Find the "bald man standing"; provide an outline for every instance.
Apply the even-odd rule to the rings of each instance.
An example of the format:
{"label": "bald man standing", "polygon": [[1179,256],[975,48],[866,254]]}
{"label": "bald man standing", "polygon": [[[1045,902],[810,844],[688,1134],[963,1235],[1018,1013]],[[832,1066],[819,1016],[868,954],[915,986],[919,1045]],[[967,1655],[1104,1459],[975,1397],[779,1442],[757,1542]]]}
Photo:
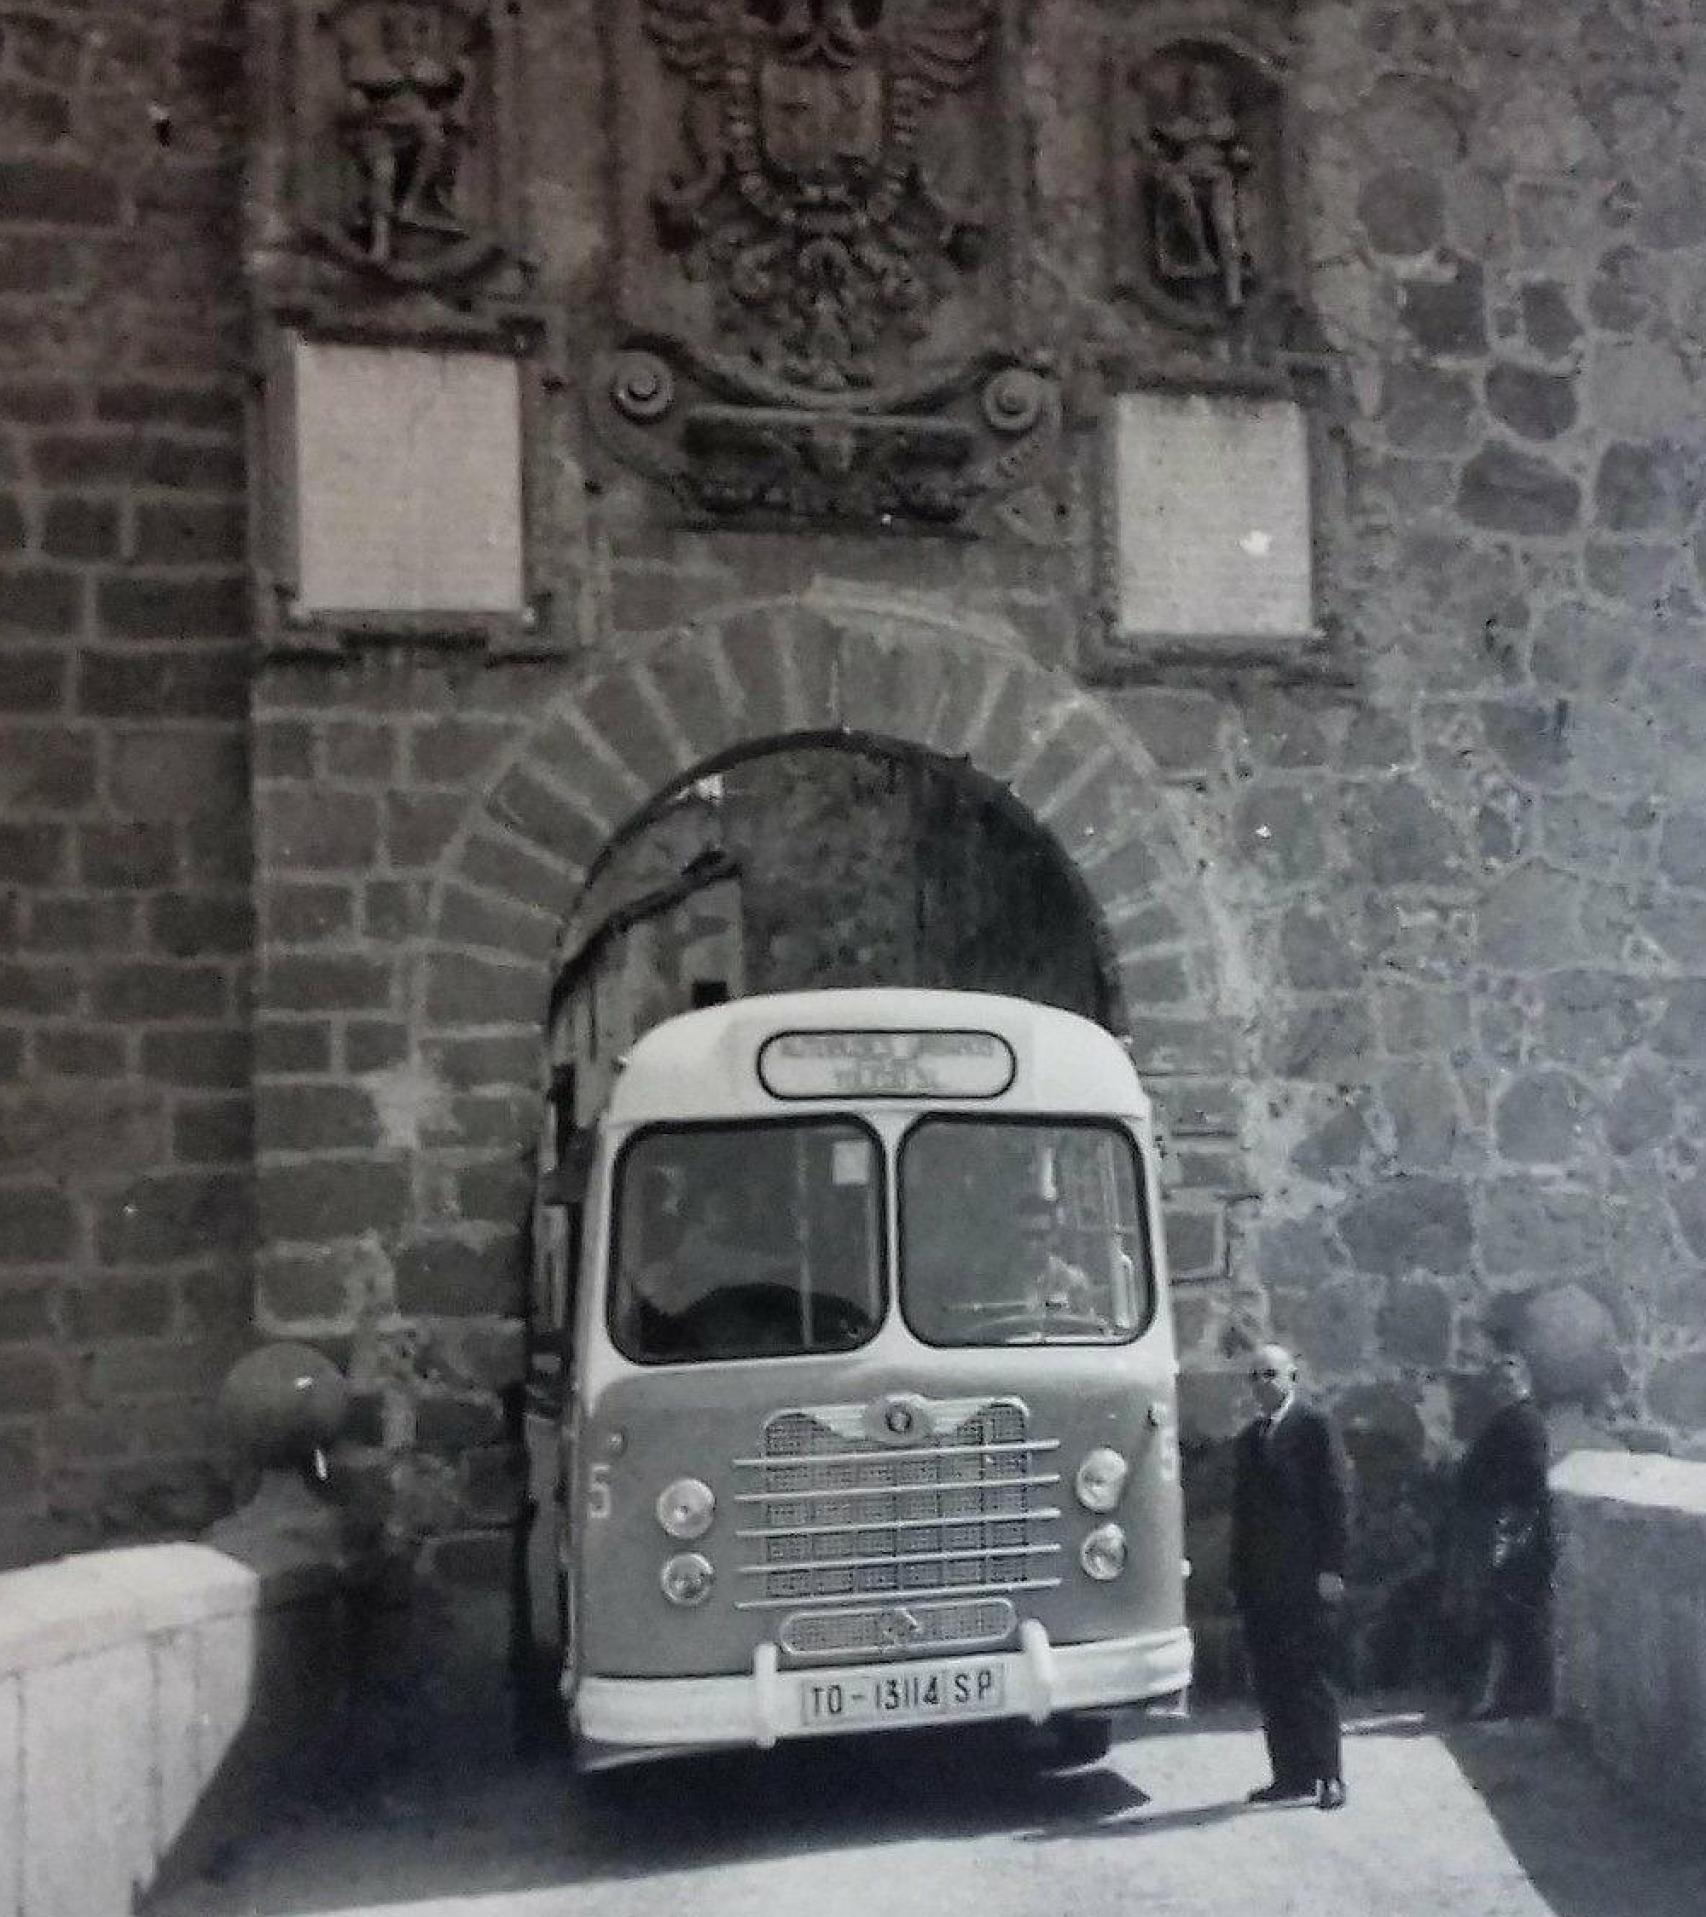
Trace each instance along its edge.
{"label": "bald man standing", "polygon": [[1329,1672],[1338,1613],[1344,1594],[1343,1571],[1348,1529],[1349,1467],[1339,1436],[1325,1414],[1297,1397],[1297,1363],[1285,1347],[1262,1347],[1251,1362],[1250,1383],[1259,1413],[1236,1439],[1230,1573],[1272,1769],[1271,1782],[1249,1793],[1252,1804],[1314,1800],[1321,1810],[1340,1809],[1347,1799],[1342,1775],[1339,1707]]}

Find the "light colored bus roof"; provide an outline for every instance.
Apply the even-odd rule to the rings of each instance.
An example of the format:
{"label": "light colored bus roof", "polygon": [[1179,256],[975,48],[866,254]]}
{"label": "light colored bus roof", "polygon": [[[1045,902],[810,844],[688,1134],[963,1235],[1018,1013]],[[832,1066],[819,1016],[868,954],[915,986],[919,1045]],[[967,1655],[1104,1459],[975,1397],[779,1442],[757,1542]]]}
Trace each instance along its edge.
{"label": "light colored bus roof", "polygon": [[608,1117],[618,1123],[785,1114],[857,1103],[849,1094],[821,1099],[775,1098],[760,1082],[757,1056],[766,1039],[785,1032],[873,1030],[971,1030],[994,1033],[1011,1045],[1017,1064],[1012,1084],[1001,1096],[975,1099],[882,1098],[884,1107],[1115,1114],[1142,1119],[1151,1107],[1123,1045],[1103,1028],[1072,1012],[999,995],[906,988],[859,988],[758,995],[678,1016],[659,1024],[635,1042],[613,1088]]}

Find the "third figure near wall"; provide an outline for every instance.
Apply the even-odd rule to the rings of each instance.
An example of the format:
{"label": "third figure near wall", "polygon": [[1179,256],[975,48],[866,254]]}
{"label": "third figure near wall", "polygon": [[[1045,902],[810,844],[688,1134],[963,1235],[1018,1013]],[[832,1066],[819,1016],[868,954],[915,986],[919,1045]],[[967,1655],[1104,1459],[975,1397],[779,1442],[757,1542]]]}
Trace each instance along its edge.
{"label": "third figure near wall", "polygon": [[1545,1710],[1548,1700],[1550,1673],[1550,1602],[1555,1550],[1548,1481],[1548,1436],[1545,1421],[1533,1398],[1531,1373],[1520,1353],[1502,1354],[1492,1369],[1497,1408],[1459,1465],[1456,1485],[1453,1548],[1447,1592],[1465,1655],[1463,1706],[1474,1716],[1484,1718]]}

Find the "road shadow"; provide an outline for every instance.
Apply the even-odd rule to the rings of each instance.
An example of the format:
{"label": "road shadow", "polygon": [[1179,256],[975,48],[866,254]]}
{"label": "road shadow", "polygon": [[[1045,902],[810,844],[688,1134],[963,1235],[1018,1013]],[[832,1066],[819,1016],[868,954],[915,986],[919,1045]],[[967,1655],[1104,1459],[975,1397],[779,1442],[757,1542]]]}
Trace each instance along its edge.
{"label": "road shadow", "polygon": [[[1050,1769],[1041,1740],[1001,1726],[946,1734],[908,1733],[675,1760],[592,1778],[577,1777],[560,1747],[486,1761],[436,1751],[365,1777],[329,1763],[313,1791],[278,1810],[269,1827],[168,1909],[200,1917],[308,1917],[380,1898],[386,1906],[622,1881],[656,1882],[708,1868],[845,1852],[924,1840],[949,1844],[997,1835],[1027,1846],[1141,1837],[1310,1813],[1305,1807],[1253,1811],[1242,1800],[1157,1804],[1131,1777],[1144,1775],[1129,1744],[1120,1764]],[[1357,1744],[1389,1740],[1438,1742],[1494,1819],[1507,1850],[1555,1917],[1699,1917],[1706,1909],[1706,1853],[1698,1834],[1645,1811],[1595,1770],[1575,1744],[1545,1720],[1486,1727],[1459,1723],[1421,1701],[1361,1699],[1349,1712],[1347,1769],[1358,1779]],[[1257,1736],[1255,1714],[1234,1706],[1193,1721],[1153,1720],[1142,1741],[1151,1744],[1204,1733]],[[1155,1752],[1158,1777],[1176,1776],[1179,1756]]]}
{"label": "road shadow", "polygon": [[243,1847],[222,1860],[173,1912],[242,1910],[244,1917],[289,1917],[348,1908],[357,1880],[383,1885],[386,1905],[624,1879],[654,1879],[710,1867],[920,1840],[956,1841],[1003,1833],[1039,1841],[1117,1825],[1147,1804],[1146,1794],[1109,1765],[1051,1768],[1045,1741],[1009,1726],[943,1734],[920,1732],[683,1758],[588,1777],[577,1775],[562,1750],[534,1751],[516,1762],[448,1768],[416,1764],[379,1781],[326,1768]]}
{"label": "road shadow", "polygon": [[1706,1909],[1706,1833],[1643,1804],[1633,1793],[1598,1770],[1580,1740],[1550,1718],[1531,1718],[1479,1725],[1435,1709],[1395,1713],[1390,1722],[1371,1721],[1356,1734],[1373,1737],[1431,1737],[1437,1739],[1490,1812],[1511,1855],[1555,1917],[1699,1917]]}

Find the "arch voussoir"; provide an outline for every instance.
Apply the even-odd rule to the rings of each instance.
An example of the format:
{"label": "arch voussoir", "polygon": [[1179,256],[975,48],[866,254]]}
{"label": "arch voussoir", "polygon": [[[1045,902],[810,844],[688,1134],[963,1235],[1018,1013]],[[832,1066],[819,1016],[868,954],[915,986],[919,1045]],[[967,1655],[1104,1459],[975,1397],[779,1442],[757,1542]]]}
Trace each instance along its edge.
{"label": "arch voussoir", "polygon": [[511,900],[560,916],[567,912],[574,895],[587,876],[587,867],[562,856],[558,849],[524,839],[500,824],[490,813],[470,832],[450,875]]}
{"label": "arch voussoir", "polygon": [[1112,746],[1105,728],[1080,700],[1056,706],[1032,731],[1032,748],[1010,775],[1009,784],[1015,797],[1038,823],[1049,824],[1075,791],[1106,768],[1112,759]]}
{"label": "arch voussoir", "polygon": [[972,764],[996,782],[1012,789],[1071,715],[1074,694],[1069,687],[1047,675],[1020,669],[1009,672],[995,701],[986,707],[967,741],[967,754]]}
{"label": "arch voussoir", "polygon": [[[1130,766],[1130,756],[1110,727],[1105,735],[1111,752],[1099,776],[1050,798],[1047,824],[1067,854],[1096,889],[1092,871],[1132,838],[1150,841],[1157,808],[1154,781],[1144,779]],[[1170,866],[1178,865],[1177,851],[1168,837],[1156,849]]]}
{"label": "arch voussoir", "polygon": [[1016,677],[1017,667],[1004,659],[981,656],[967,673],[951,706],[943,714],[944,750],[950,755],[967,761],[987,772],[987,763],[977,750],[996,712]]}
{"label": "arch voussoir", "polygon": [[885,737],[903,736],[915,718],[905,710],[902,693],[908,647],[888,636],[866,635],[843,627],[839,637],[835,696],[838,727],[851,733]]}
{"label": "arch voussoir", "polygon": [[589,869],[613,828],[558,782],[547,765],[526,761],[512,767],[490,798],[490,815],[524,840],[582,868]]}
{"label": "arch voussoir", "polygon": [[499,953],[512,953],[537,961],[543,961],[556,944],[561,925],[558,916],[527,901],[473,887],[462,872],[445,882],[438,920],[441,936],[452,943]]}
{"label": "arch voussoir", "polygon": [[[1211,1017],[1220,989],[1217,934],[1188,886],[1191,866],[1147,751],[1128,726],[1073,680],[979,634],[889,605],[871,609],[796,602],[742,606],[669,631],[565,688],[494,782],[438,886],[428,949],[467,961],[496,959],[504,936],[518,964],[536,967],[542,954],[541,914],[567,919],[571,892],[633,820],[702,767],[802,737],[842,734],[959,763],[1006,794],[1059,847],[1097,920],[1111,993],[1147,1027],[1151,1069],[1191,1071],[1229,1044]],[[438,973],[426,1015],[474,1016],[456,970]],[[500,1018],[520,1005],[507,983]]]}
{"label": "arch voussoir", "polygon": [[672,737],[643,686],[644,660],[638,656],[626,669],[604,672],[583,690],[574,704],[589,730],[608,750],[611,770],[643,799],[675,782],[691,761],[683,761],[676,738]]}
{"label": "arch voussoir", "polygon": [[1105,919],[1128,899],[1149,897],[1163,881],[1166,872],[1147,836],[1134,830],[1109,847],[1097,847],[1095,857],[1081,859],[1078,868]]}
{"label": "arch voussoir", "polygon": [[788,727],[781,649],[784,642],[782,609],[763,607],[740,612],[723,623],[720,634],[722,655],[738,692],[743,737],[760,739],[784,734]]}
{"label": "arch voussoir", "polygon": [[744,712],[737,685],[721,653],[720,633],[676,633],[653,651],[648,661],[651,678],[680,738],[691,747],[694,764],[706,763],[737,744],[744,735]]}
{"label": "arch voussoir", "polygon": [[546,784],[569,795],[577,808],[598,824],[608,839],[650,791],[602,737],[584,711],[578,697],[570,697],[526,745],[519,760]]}
{"label": "arch voussoir", "polygon": [[784,686],[784,711],[789,731],[804,732],[838,729],[841,723],[839,701],[846,654],[851,650],[848,634],[832,615],[814,607],[793,607],[781,623],[778,659]]}

